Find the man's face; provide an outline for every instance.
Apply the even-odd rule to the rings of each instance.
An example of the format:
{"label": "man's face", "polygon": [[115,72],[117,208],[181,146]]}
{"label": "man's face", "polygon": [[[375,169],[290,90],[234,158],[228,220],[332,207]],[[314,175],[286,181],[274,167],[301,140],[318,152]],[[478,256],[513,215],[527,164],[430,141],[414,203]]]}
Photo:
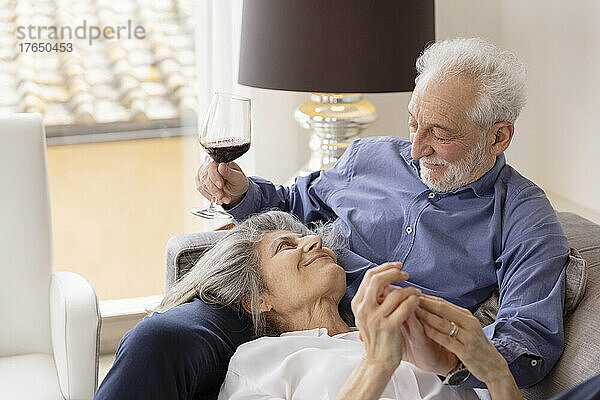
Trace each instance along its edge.
{"label": "man's face", "polygon": [[409,127],[412,149],[411,156],[420,163],[420,178],[429,188],[438,192],[453,191],[478,179],[494,165],[495,157],[490,153],[491,143],[479,128],[467,120],[466,113],[474,103],[476,92],[476,86],[469,78],[458,76],[449,78],[443,81],[425,76],[420,80],[413,93],[409,106]]}

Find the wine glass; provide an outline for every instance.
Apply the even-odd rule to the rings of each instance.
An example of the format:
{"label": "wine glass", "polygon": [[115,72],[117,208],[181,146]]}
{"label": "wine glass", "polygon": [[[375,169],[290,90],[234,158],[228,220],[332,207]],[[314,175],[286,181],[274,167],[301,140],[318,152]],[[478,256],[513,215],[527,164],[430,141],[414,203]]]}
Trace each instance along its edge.
{"label": "wine glass", "polygon": [[[214,93],[207,113],[198,135],[200,145],[216,163],[228,163],[238,158],[249,150],[251,141],[251,102],[248,98],[226,93]],[[194,208],[189,211],[193,214],[208,219],[233,219],[232,215],[216,208],[213,197],[209,207],[204,209]]]}

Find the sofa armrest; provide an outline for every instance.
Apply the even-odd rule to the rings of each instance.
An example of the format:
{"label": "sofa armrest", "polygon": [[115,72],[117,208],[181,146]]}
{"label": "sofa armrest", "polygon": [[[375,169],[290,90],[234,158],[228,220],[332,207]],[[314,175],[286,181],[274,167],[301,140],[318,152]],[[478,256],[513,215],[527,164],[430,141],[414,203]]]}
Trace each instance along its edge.
{"label": "sofa armrest", "polygon": [[92,285],[81,276],[71,272],[57,272],[52,275],[50,291],[50,309],[52,342],[53,352],[61,390],[65,399],[91,399],[94,395],[97,386],[99,345],[101,320],[96,293]]}
{"label": "sofa armrest", "polygon": [[169,239],[166,250],[166,267],[165,271],[166,275],[165,283],[167,292],[173,284],[189,271],[200,257],[209,249],[221,238],[226,234],[226,231],[212,231],[210,232],[204,232],[178,235]]}

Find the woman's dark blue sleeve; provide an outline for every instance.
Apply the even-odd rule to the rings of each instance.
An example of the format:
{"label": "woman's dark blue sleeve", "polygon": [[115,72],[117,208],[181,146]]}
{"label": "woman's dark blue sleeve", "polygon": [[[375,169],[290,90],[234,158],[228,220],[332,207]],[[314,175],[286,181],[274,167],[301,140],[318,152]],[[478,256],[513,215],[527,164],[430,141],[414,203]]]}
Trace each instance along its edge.
{"label": "woman's dark blue sleeve", "polygon": [[100,400],[117,399],[148,400],[171,399],[175,400],[194,399],[216,399],[227,370],[229,360],[239,345],[249,340],[251,336],[250,324],[248,319],[225,307],[206,304],[197,298],[190,302],[174,308],[164,313],[156,313],[146,318],[124,336],[119,345],[114,363],[93,399]]}

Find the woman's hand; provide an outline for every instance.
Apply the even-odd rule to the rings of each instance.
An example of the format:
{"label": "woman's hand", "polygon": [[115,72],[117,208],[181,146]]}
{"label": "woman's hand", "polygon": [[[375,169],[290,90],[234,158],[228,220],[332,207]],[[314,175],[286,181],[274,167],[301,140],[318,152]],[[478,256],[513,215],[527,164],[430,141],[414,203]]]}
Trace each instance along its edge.
{"label": "woman's hand", "polygon": [[409,316],[413,314],[419,303],[418,295],[420,291],[414,288],[399,288],[390,284],[408,279],[408,274],[401,271],[402,263],[395,263],[386,263],[367,271],[351,304],[357,326],[365,346],[365,351],[361,360],[356,366],[337,395],[337,399],[350,400],[374,400],[379,399],[394,372],[402,360],[403,348],[403,343],[401,330],[402,324]]}
{"label": "woman's hand", "polygon": [[403,359],[426,371],[432,372],[444,376],[457,365],[458,360],[455,354],[439,344],[426,335],[423,325],[419,320],[414,313],[407,320],[403,326],[404,350]]}
{"label": "woman's hand", "polygon": [[403,322],[412,314],[419,304],[418,296],[421,292],[414,287],[404,288],[393,286],[390,283],[404,281],[409,275],[401,270],[402,264],[398,262],[392,262],[383,264],[366,272],[365,276],[351,304],[357,326],[365,346],[365,352],[363,357],[366,361],[376,363],[392,370],[396,369],[402,359],[403,349],[403,340],[401,330]]}
{"label": "woman's hand", "polygon": [[415,313],[421,323],[427,336],[437,343],[456,355],[472,374],[487,385],[493,399],[518,399],[522,398],[505,360],[485,335],[478,320],[467,310],[457,306],[437,297],[425,295],[420,295],[420,304]]}

